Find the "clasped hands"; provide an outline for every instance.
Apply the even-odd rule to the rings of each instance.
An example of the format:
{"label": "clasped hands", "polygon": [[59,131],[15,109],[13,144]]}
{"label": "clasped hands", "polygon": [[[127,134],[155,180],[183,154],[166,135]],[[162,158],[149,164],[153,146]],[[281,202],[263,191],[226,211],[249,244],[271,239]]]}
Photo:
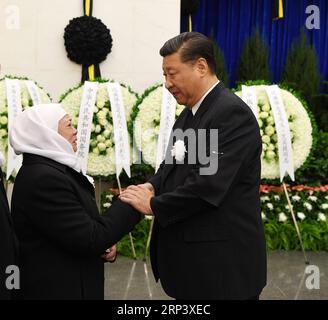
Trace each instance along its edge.
{"label": "clasped hands", "polygon": [[[134,207],[138,211],[146,215],[152,215],[152,211],[150,205],[150,200],[155,194],[153,187],[150,183],[146,183],[142,184],[136,185],[131,185],[118,196],[122,201],[127,203]],[[117,249],[115,245],[110,248],[106,250],[104,254],[101,257],[107,262],[115,262],[117,254]]]}
{"label": "clasped hands", "polygon": [[143,184],[135,185],[131,185],[126,189],[119,195],[119,199],[124,202],[129,204],[136,209],[136,210],[145,215],[153,215],[153,213],[150,205],[150,201],[153,196],[154,198],[155,192],[153,186],[149,183],[145,183]]}

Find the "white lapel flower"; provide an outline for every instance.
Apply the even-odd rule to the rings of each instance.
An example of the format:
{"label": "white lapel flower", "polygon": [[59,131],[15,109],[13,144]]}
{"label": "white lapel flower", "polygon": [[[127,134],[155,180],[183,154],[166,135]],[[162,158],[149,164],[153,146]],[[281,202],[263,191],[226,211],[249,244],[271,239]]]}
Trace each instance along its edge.
{"label": "white lapel flower", "polygon": [[174,145],[171,151],[171,155],[178,161],[180,161],[180,162],[184,160],[185,154],[187,151],[184,142],[181,140],[177,140],[174,144]]}

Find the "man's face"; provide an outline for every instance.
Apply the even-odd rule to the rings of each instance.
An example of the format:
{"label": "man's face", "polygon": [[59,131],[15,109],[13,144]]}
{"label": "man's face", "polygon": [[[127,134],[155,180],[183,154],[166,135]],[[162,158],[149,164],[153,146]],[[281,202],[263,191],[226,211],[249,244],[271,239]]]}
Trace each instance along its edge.
{"label": "man's face", "polygon": [[163,58],[163,63],[162,67],[165,78],[165,86],[175,98],[179,104],[184,105],[191,107],[196,104],[199,99],[199,90],[197,90],[200,78],[200,74],[197,67],[197,63],[193,63],[189,62],[183,63],[180,58],[180,53],[174,53]]}

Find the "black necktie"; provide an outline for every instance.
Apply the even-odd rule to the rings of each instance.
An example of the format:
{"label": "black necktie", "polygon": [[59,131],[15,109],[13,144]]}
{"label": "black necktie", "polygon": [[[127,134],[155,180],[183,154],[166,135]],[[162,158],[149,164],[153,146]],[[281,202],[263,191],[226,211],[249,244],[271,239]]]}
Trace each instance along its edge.
{"label": "black necktie", "polygon": [[187,114],[184,126],[184,130],[189,129],[187,128],[191,128],[191,125],[194,118],[194,116],[191,110],[189,109]]}

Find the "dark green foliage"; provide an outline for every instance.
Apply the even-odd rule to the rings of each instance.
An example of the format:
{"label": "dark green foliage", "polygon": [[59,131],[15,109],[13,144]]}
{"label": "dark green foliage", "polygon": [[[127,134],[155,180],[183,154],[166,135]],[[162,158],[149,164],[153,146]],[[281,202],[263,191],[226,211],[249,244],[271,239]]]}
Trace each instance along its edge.
{"label": "dark green foliage", "polygon": [[328,82],[325,82],[326,86],[326,90],[325,93],[319,94],[312,97],[312,103],[311,108],[317,121],[318,127],[321,130],[328,132]]}
{"label": "dark green foliage", "polygon": [[237,83],[244,82],[251,80],[259,80],[270,81],[271,78],[269,66],[269,56],[268,49],[265,43],[260,34],[259,30],[255,30],[253,34],[246,42],[243,49],[240,59],[237,71],[237,77],[236,79]]}
{"label": "dark green foliage", "polygon": [[[297,235],[295,227],[292,222],[286,222],[282,223],[274,220],[271,220],[264,223],[265,232],[267,247],[270,250],[301,250],[301,246]],[[301,233],[304,246],[305,250],[318,251],[328,251],[328,226],[327,222],[311,221],[308,222],[304,221],[299,223],[300,233]]]}
{"label": "dark green foliage", "polygon": [[296,179],[297,183],[301,184],[316,185],[320,185],[328,184],[328,174],[327,176],[328,168],[328,132],[320,131],[317,136],[317,142],[316,147],[310,155],[305,166],[299,169],[296,174]]}
{"label": "dark green foliage", "polygon": [[312,96],[319,94],[320,82],[320,75],[318,69],[318,59],[314,48],[310,45],[307,36],[302,28],[300,36],[293,44],[288,54],[281,82],[293,88],[299,92],[309,104],[311,108],[312,102]]}
{"label": "dark green foliage", "polygon": [[214,53],[216,65],[216,74],[219,80],[223,82],[226,87],[228,87],[229,83],[229,76],[227,72],[226,64],[224,55],[222,51],[215,41],[213,40],[212,39],[214,48]]}

